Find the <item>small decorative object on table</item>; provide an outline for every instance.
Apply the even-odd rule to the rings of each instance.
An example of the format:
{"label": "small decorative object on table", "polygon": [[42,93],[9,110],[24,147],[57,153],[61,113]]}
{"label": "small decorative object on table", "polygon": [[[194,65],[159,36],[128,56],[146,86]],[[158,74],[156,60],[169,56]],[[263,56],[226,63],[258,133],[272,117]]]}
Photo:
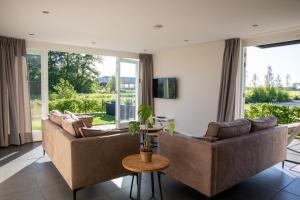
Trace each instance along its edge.
{"label": "small decorative object on table", "polygon": [[[152,160],[152,151],[151,142],[149,141],[149,137],[148,133],[151,128],[153,127],[153,123],[152,108],[153,107],[141,104],[138,109],[138,115],[139,121],[133,121],[129,122],[129,132],[133,135],[138,134],[139,132],[141,139],[141,147],[140,152],[141,160],[144,162],[151,162]],[[175,127],[175,126],[174,122],[170,122],[169,124],[168,122],[168,127],[167,132],[171,135],[173,134]]]}

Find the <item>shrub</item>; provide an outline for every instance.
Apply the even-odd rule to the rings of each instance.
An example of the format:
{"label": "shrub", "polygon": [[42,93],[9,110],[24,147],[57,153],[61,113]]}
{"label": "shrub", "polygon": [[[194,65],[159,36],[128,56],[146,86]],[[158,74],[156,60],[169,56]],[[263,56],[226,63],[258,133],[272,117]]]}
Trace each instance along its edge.
{"label": "shrub", "polygon": [[258,87],[252,88],[246,91],[246,95],[245,102],[248,103],[265,103],[280,102],[291,101],[291,98],[288,92],[288,91],[285,90],[281,88],[275,87],[269,87],[262,86]]}
{"label": "shrub", "polygon": [[255,119],[265,117],[270,115],[274,115],[278,119],[278,123],[282,124],[286,124],[295,122],[298,120],[296,119],[300,117],[300,107],[294,106],[290,106],[278,105],[267,103],[259,103],[255,104],[246,104],[245,111],[245,116],[246,118]]}
{"label": "shrub", "polygon": [[79,98],[75,98],[77,99],[63,99],[53,100],[49,102],[49,110],[53,110],[56,109],[61,111],[62,112],[66,110],[68,110],[75,113],[90,113],[101,112],[105,112],[105,106],[102,104],[106,102],[99,99]]}

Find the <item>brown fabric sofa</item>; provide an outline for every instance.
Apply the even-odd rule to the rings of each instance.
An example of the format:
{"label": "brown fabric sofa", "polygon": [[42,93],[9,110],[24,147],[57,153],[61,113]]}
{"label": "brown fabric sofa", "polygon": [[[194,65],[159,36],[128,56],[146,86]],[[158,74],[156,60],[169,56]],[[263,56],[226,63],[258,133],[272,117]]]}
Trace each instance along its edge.
{"label": "brown fabric sofa", "polygon": [[203,139],[190,137],[179,134],[175,134],[172,136],[165,134],[159,137],[159,153],[168,157],[171,161],[170,167],[163,171],[168,175],[195,189],[205,195],[211,197],[260,172],[286,159],[286,148],[288,128],[284,126],[273,126],[273,127],[249,133],[243,135],[215,141],[216,142],[209,142]]}
{"label": "brown fabric sofa", "polygon": [[43,139],[42,143],[44,151],[46,151],[51,160],[72,190],[75,191],[78,189],[101,182],[109,180],[129,174],[129,172],[122,167],[122,159],[128,155],[138,153],[139,151],[139,140],[138,136],[133,136],[128,133],[121,133],[96,137],[80,138],[76,138],[67,132],[58,125],[47,119],[42,121]]}

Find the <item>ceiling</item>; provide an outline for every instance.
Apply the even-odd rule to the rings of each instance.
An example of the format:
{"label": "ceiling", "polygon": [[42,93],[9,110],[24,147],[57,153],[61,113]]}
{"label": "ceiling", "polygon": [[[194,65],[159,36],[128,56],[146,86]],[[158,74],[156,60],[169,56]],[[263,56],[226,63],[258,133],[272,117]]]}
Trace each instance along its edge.
{"label": "ceiling", "polygon": [[[237,37],[248,37],[253,35],[300,27],[300,0],[149,0],[50,0],[0,0],[0,35],[22,38],[39,41],[44,41],[63,44],[133,52],[153,52],[169,48],[184,46],[192,44]],[[153,29],[154,24],[161,24],[165,27],[159,29]],[[43,14],[42,11],[49,11],[51,14]],[[252,27],[253,23],[260,26]],[[31,37],[29,33],[35,33]]]}

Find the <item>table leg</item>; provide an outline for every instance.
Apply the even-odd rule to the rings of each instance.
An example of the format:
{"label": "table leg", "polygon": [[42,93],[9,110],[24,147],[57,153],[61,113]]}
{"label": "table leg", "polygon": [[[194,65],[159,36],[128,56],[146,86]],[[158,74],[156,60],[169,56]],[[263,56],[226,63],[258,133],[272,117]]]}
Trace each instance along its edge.
{"label": "table leg", "polygon": [[135,174],[132,174],[132,178],[130,192],[130,199],[134,199],[132,197],[132,192],[134,179]]}
{"label": "table leg", "polygon": [[157,172],[159,185],[160,193],[161,200],[163,200],[163,196],[161,184],[161,173],[159,172]]}
{"label": "table leg", "polygon": [[138,173],[138,181],[137,196],[137,200],[140,200],[141,190],[141,185],[142,173]]}
{"label": "table leg", "polygon": [[152,193],[152,199],[155,199],[155,194],[154,181],[154,176],[152,171],[151,174],[151,179]]}

